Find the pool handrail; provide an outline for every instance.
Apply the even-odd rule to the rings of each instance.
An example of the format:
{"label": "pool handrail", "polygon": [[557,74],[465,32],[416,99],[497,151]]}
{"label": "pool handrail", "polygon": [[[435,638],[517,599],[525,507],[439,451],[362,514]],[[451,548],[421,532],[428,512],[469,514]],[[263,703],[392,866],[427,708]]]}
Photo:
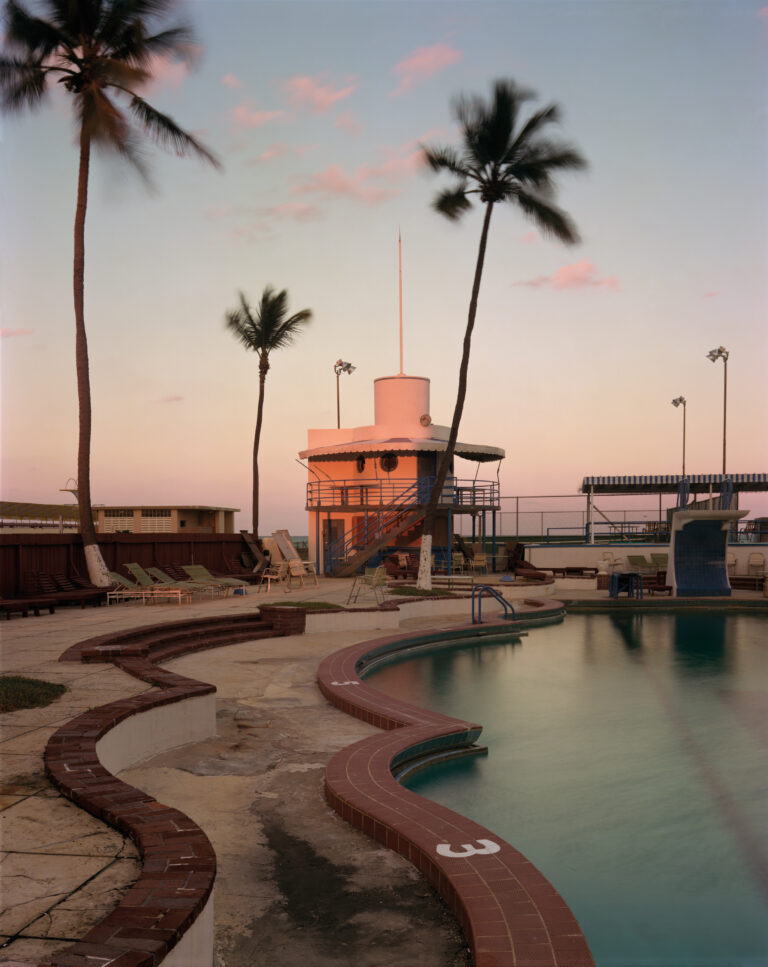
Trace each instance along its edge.
{"label": "pool handrail", "polygon": [[[515,620],[516,614],[513,606],[493,587],[486,584],[476,585],[472,590],[471,600],[472,614],[472,624],[482,624],[481,608],[482,596],[483,592],[487,592],[501,603],[504,609],[503,620]],[[475,615],[475,604],[477,598],[477,619]]]}

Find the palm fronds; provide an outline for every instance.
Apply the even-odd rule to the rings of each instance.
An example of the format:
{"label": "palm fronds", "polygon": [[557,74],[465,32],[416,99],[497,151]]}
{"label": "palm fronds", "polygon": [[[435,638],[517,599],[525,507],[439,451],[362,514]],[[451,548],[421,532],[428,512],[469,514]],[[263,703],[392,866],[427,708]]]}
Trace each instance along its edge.
{"label": "palm fronds", "polygon": [[[171,11],[174,0],[40,0],[49,19],[34,16],[17,0],[5,0],[5,46],[15,56],[0,59],[0,93],[5,110],[14,111],[36,106],[43,98],[49,81],[57,79],[76,100],[75,110],[81,129],[99,146],[116,151],[128,159],[146,176],[145,166],[137,147],[141,131],[150,135],[157,144],[181,155],[193,155],[219,168],[220,163],[213,153],[191,134],[181,128],[172,118],[151,106],[137,91],[150,77],[151,57],[156,54],[172,55],[187,62],[194,58],[193,36],[189,28],[182,24],[153,32],[151,23]],[[128,95],[128,113],[114,97],[123,94]],[[139,123],[135,129],[131,118]]]}
{"label": "palm fronds", "polygon": [[477,192],[484,203],[519,202],[521,209],[548,233],[568,242],[577,237],[574,227],[561,212],[546,201],[554,192],[553,174],[559,170],[584,168],[587,162],[573,146],[545,137],[547,127],[559,122],[560,112],[557,105],[549,104],[521,120],[522,107],[535,97],[535,93],[509,80],[496,81],[488,101],[476,96],[462,97],[454,101],[453,113],[461,128],[462,144],[461,152],[449,147],[424,147],[427,164],[436,172],[447,172],[457,179],[456,184],[440,192],[433,203],[434,208],[449,219],[456,220],[470,207],[469,194]]}

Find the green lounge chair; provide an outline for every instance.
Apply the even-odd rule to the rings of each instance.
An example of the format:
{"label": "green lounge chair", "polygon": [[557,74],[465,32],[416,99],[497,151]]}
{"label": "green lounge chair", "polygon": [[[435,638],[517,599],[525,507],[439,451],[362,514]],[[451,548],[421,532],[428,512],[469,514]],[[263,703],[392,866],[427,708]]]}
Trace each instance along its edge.
{"label": "green lounge chair", "polygon": [[226,588],[208,583],[192,581],[181,581],[175,579],[157,567],[147,568],[147,573],[155,579],[159,585],[171,588],[179,588],[188,590],[192,593],[205,593],[218,594],[226,592]]}
{"label": "green lounge chair", "polygon": [[637,555],[627,554],[626,558],[627,562],[627,570],[631,572],[638,572],[641,574],[650,573],[656,570],[655,566],[648,562],[644,555]]}
{"label": "green lounge chair", "polygon": [[373,568],[366,568],[363,574],[356,576],[352,586],[346,604],[352,603],[357,601],[360,594],[369,591],[373,594],[377,604],[381,604],[384,598],[384,594],[388,584],[388,577],[386,569],[383,565]]}
{"label": "green lounge chair", "polygon": [[175,600],[180,604],[186,599],[191,600],[190,592],[182,589],[159,586],[145,586],[132,582],[118,573],[110,570],[109,574],[114,586],[107,594],[107,604],[115,603],[128,600],[141,600],[143,604],[149,601],[153,603],[162,600]]}
{"label": "green lounge chair", "polygon": [[210,584],[212,583],[233,588],[242,588],[247,589],[248,583],[242,580],[235,578],[218,577],[211,574],[205,566],[198,564],[191,564],[189,565],[182,565],[183,570],[187,573],[192,580]]}
{"label": "green lounge chair", "polygon": [[176,597],[181,604],[180,594],[188,595],[191,600],[191,595],[194,591],[200,589],[187,582],[174,581],[170,584],[156,580],[140,565],[136,562],[123,564],[141,587],[158,595],[165,595],[170,598]]}

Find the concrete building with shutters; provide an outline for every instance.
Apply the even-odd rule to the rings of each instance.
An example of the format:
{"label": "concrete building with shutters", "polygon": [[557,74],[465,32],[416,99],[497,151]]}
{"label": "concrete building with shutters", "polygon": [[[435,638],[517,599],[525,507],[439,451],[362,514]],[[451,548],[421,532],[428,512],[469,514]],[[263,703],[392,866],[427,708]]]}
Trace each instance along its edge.
{"label": "concrete building with shutters", "polygon": [[[98,534],[129,533],[194,533],[235,534],[234,515],[239,509],[199,505],[137,505],[96,505],[91,507]],[[77,504],[46,504],[3,501],[0,505],[0,525],[6,533],[44,530],[64,532],[80,529]]]}

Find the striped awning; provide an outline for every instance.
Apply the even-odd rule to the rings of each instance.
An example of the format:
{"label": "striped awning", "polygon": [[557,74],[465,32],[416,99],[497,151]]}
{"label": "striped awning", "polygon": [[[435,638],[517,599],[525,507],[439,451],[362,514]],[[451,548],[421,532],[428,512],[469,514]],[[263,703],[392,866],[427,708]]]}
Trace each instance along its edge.
{"label": "striped awning", "polygon": [[[669,475],[594,476],[582,478],[581,493],[606,494],[643,494],[676,493],[682,479],[682,475]],[[707,493],[711,490],[717,493],[726,481],[730,480],[733,492],[768,492],[768,473],[754,473],[752,474],[706,474],[688,475],[687,479],[691,493]]]}
{"label": "striped awning", "polygon": [[[411,456],[421,453],[446,451],[447,440],[430,438],[418,439],[398,437],[382,440],[352,441],[308,449],[299,452],[299,458],[314,461],[349,460],[358,457],[376,457],[386,453],[391,453],[401,456]],[[456,442],[454,454],[465,459],[480,462],[498,461],[505,457],[504,449],[491,446]]]}
{"label": "striped awning", "polygon": [[71,521],[79,521],[79,516],[77,504],[70,503],[64,504],[47,504],[27,502],[0,501],[0,519],[5,520],[28,521],[49,521],[56,522],[60,519]]}

